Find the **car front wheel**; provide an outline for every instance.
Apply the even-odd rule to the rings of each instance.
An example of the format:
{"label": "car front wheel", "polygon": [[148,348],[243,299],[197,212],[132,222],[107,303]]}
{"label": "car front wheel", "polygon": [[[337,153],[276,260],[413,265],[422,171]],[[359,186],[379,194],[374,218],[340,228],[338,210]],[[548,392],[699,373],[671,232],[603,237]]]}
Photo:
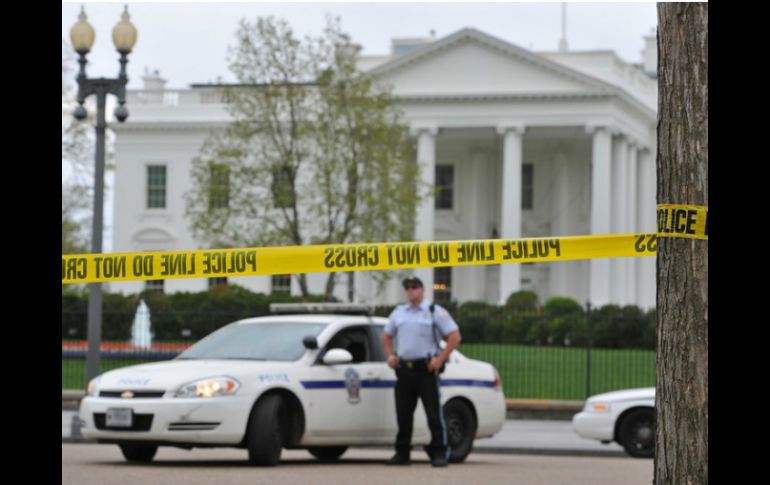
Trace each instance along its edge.
{"label": "car front wheel", "polygon": [[625,416],[620,424],[618,436],[620,443],[628,454],[634,457],[649,458],[654,457],[654,440],[655,432],[654,411],[649,409],[639,409],[631,412]]}
{"label": "car front wheel", "polygon": [[119,446],[123,455],[128,462],[147,463],[151,462],[155,455],[158,448],[157,446],[137,444],[121,444]]}
{"label": "car front wheel", "polygon": [[282,399],[279,395],[273,394],[260,399],[250,417],[248,432],[248,445],[249,461],[252,465],[263,466],[275,466],[279,463],[284,440],[284,435],[287,429],[287,412]]}

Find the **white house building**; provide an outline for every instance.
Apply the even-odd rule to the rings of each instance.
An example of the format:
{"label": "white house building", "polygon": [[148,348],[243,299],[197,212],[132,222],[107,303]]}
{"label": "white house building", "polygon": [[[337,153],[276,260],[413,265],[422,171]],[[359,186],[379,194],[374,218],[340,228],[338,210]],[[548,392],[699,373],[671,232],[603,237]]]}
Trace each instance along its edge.
{"label": "white house building", "polygon": [[[397,103],[409,125],[426,181],[442,187],[441,197],[427,199],[418,209],[415,240],[444,240],[647,232],[655,231],[655,159],[657,114],[656,47],[654,35],[648,38],[641,65],[628,64],[611,51],[569,52],[532,52],[473,29],[464,29],[440,39],[394,39],[392,55],[361,58],[361,67],[392,87]],[[112,126],[116,133],[113,252],[202,248],[202,244],[193,238],[184,215],[184,194],[191,188],[190,165],[210,130],[223,127],[230,119],[221,102],[221,85],[192,85],[189,89],[169,90],[157,73],[144,76],[144,89],[129,92],[127,102],[131,115],[126,123]],[[550,263],[419,269],[413,271],[425,281],[428,298],[503,302],[514,290],[533,289],[543,302],[553,296],[568,296],[580,302],[634,304],[647,308],[655,305],[655,258],[616,258]],[[396,278],[384,288],[377,288],[367,271],[354,274],[355,301],[392,304],[403,300],[403,292]],[[204,291],[211,282],[200,279],[180,279],[161,282],[127,282],[111,284],[113,291],[138,292],[148,285],[167,291]],[[258,292],[298,291],[298,285],[287,276],[238,278],[231,281]],[[348,278],[339,273],[335,294],[343,301],[348,300]],[[309,275],[310,291],[321,294],[326,274]]]}

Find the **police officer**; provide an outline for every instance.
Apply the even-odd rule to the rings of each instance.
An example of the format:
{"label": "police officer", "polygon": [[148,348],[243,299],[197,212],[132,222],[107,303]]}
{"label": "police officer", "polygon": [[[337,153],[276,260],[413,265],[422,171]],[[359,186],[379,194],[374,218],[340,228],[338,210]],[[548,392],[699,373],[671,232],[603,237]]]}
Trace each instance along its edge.
{"label": "police officer", "polygon": [[[447,467],[450,452],[447,441],[447,432],[440,401],[439,382],[439,372],[453,350],[459,345],[461,338],[458,326],[446,310],[435,304],[432,313],[430,302],[424,301],[424,289],[422,281],[413,275],[403,280],[403,286],[406,292],[408,304],[400,305],[394,309],[385,328],[382,339],[388,357],[387,364],[396,371],[397,381],[395,389],[396,412],[399,431],[396,440],[396,454],[388,461],[388,465],[410,465],[411,442],[413,427],[413,417],[418,398],[422,399],[432,437],[428,450],[433,467]],[[444,350],[439,349],[435,326],[447,342]],[[397,335],[399,339],[398,356],[393,351],[393,338]]]}

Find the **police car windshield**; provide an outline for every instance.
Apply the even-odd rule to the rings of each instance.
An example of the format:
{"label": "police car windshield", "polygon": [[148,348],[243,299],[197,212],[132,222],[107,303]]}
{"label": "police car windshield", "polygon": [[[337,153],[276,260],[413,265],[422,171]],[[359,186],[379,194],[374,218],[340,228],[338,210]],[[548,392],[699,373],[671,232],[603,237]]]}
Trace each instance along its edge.
{"label": "police car windshield", "polygon": [[305,351],[302,341],[305,336],[317,337],[326,324],[315,324],[284,322],[280,323],[229,325],[218,330],[192,346],[177,357],[179,359],[232,359],[282,361],[293,361],[298,359]]}

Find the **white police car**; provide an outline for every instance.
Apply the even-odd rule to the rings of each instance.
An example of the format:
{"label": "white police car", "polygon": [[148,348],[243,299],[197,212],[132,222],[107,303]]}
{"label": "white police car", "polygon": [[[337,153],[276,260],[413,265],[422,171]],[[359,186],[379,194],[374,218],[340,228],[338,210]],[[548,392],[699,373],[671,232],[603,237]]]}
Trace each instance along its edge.
{"label": "white police car", "polygon": [[[320,314],[296,314],[260,317],[237,321],[217,330],[170,361],[137,365],[107,372],[89,382],[87,395],[81,402],[79,413],[83,437],[118,445],[127,461],[150,462],[160,445],[187,448],[224,446],[246,448],[252,465],[277,465],[282,449],[304,448],[321,460],[338,459],[350,445],[393,445],[397,431],[394,397],[395,372],[387,366],[381,338],[387,319],[362,315]],[[499,376],[493,365],[467,358],[455,349],[441,377],[441,397],[453,463],[463,461],[471,450],[475,438],[491,437],[501,429],[505,415],[505,402]],[[427,445],[431,437],[421,402],[415,413],[413,440],[414,445]]]}
{"label": "white police car", "polygon": [[599,440],[605,443],[615,441],[624,447],[625,451],[633,457],[654,457],[655,417],[654,405],[655,399],[655,387],[610,392],[596,395],[591,397],[586,401],[583,411],[573,417],[573,428],[578,435],[585,438]]}

